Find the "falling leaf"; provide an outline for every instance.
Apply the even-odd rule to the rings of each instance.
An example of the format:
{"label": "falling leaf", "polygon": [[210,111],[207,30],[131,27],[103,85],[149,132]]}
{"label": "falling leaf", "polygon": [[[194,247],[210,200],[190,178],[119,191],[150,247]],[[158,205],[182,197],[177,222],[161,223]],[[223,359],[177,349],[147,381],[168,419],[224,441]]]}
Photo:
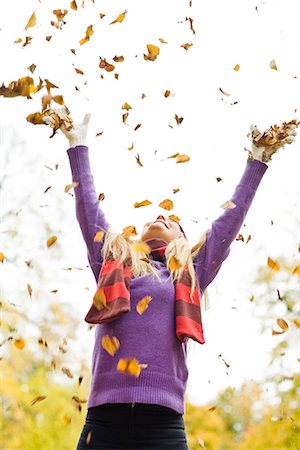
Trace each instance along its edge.
{"label": "falling leaf", "polygon": [[98,231],[94,237],[94,242],[101,242],[103,238],[104,234],[104,231]]}
{"label": "falling leaf", "polygon": [[273,260],[269,257],[268,258],[267,263],[269,267],[273,270],[278,271],[280,270],[280,267],[278,263]]}
{"label": "falling leaf", "polygon": [[73,378],[73,376],[69,369],[65,367],[64,367],[60,370],[66,375],[67,375],[68,378]]}
{"label": "falling leaf", "polygon": [[236,64],[233,69],[233,70],[238,71],[239,71],[240,67],[239,64]]}
{"label": "falling leaf", "polygon": [[180,125],[184,119],[183,117],[179,117],[176,113],[174,117],[178,126],[179,125]]}
{"label": "falling leaf", "polygon": [[134,147],[133,141],[131,147],[128,147],[128,149],[129,151],[135,148]]}
{"label": "falling leaf", "polygon": [[103,131],[101,132],[97,132],[95,136],[98,137],[103,135]]}
{"label": "falling leaf", "polygon": [[113,336],[113,337],[106,335],[102,337],[101,344],[105,351],[106,350],[111,356],[115,356],[114,355],[119,348],[120,347],[120,343],[117,337]]}
{"label": "falling leaf", "polygon": [[244,242],[244,238],[242,234],[238,234],[237,239],[236,237],[236,241],[240,241],[240,239],[243,243]]}
{"label": "falling leaf", "polygon": [[72,419],[71,418],[71,417],[65,414],[65,415],[62,416],[62,422],[67,425],[70,424]]}
{"label": "falling leaf", "polygon": [[25,30],[26,30],[31,27],[34,27],[36,24],[36,17],[35,12],[33,12],[28,21],[26,27],[25,25]]}
{"label": "falling leaf", "polygon": [[32,73],[34,73],[35,70],[37,66],[34,64],[32,64],[26,68]]}
{"label": "falling leaf", "polygon": [[1,87],[0,88],[0,95],[4,96],[5,97],[9,97],[24,96],[30,99],[31,99],[31,94],[37,93],[38,89],[39,88],[35,86],[34,81],[31,77],[24,77],[19,79],[16,81],[12,81],[6,88],[3,82]]}
{"label": "falling leaf", "polygon": [[219,86],[219,90],[223,93],[222,94],[226,96],[230,96],[230,94],[228,93],[220,87]]}
{"label": "falling leaf", "polygon": [[20,350],[24,348],[25,344],[25,343],[23,339],[16,339],[14,340],[14,344],[19,350],[20,348]]}
{"label": "falling leaf", "polygon": [[52,36],[50,35],[48,36],[46,36],[45,39],[49,42],[52,38]]}
{"label": "falling leaf", "polygon": [[78,385],[81,385],[83,378],[83,377],[81,374],[78,379]]}
{"label": "falling leaf", "polygon": [[5,258],[5,256],[3,252],[0,252],[0,262],[3,263]]}
{"label": "falling leaf", "polygon": [[76,0],[72,0],[70,3],[70,8],[73,10],[77,11],[78,7],[77,6]]}
{"label": "falling leaf", "polygon": [[32,37],[28,36],[25,37],[25,42],[23,43],[22,48],[23,48],[31,43]]}
{"label": "falling leaf", "polygon": [[14,42],[14,43],[18,43],[22,42],[22,38],[17,38]]}
{"label": "falling leaf", "polygon": [[180,218],[177,216],[172,214],[172,215],[167,216],[170,217],[168,218],[179,223],[180,222]]}
{"label": "falling leaf", "polygon": [[32,295],[32,288],[30,284],[28,282],[27,284],[27,290],[30,297],[31,299]]}
{"label": "falling leaf", "polygon": [[171,271],[175,271],[180,269],[182,266],[182,265],[177,258],[173,255],[172,255],[169,262],[169,268]]}
{"label": "falling leaf", "polygon": [[162,43],[165,44],[167,44],[167,42],[162,38],[157,39]]}
{"label": "falling leaf", "polygon": [[287,330],[289,326],[288,327],[288,323],[283,319],[279,318],[277,320],[277,325],[282,329],[285,331]]}
{"label": "falling leaf", "polygon": [[141,124],[140,123],[136,125],[134,129],[134,131],[135,131],[141,127]]}
{"label": "falling leaf", "polygon": [[279,335],[284,333],[286,331],[276,331],[272,329],[272,335]]}
{"label": "falling leaf", "polygon": [[225,203],[220,206],[220,208],[227,209],[232,209],[236,208],[236,204],[234,202],[230,201],[226,201]]}
{"label": "falling leaf", "polygon": [[144,206],[148,206],[148,205],[152,204],[152,202],[148,200],[145,200],[141,202],[137,202],[134,204],[134,208],[139,208]]}
{"label": "falling leaf", "polygon": [[89,445],[91,440],[92,432],[93,431],[89,431],[86,438],[86,444]]}
{"label": "falling leaf", "polygon": [[173,188],[173,194],[175,194],[181,190],[179,188],[175,188],[174,190]]}
{"label": "falling leaf", "polygon": [[75,68],[73,69],[75,70],[77,74],[79,74],[83,75],[84,73],[81,69]]}
{"label": "falling leaf", "polygon": [[129,114],[128,113],[124,113],[122,116],[123,123],[125,123],[127,119]]}
{"label": "falling leaf", "polygon": [[220,177],[216,177],[216,181],[218,182],[222,181],[222,178]]}
{"label": "falling leaf", "polygon": [[249,300],[252,302],[253,302],[255,297],[253,296],[255,295],[251,295]]}
{"label": "falling leaf", "polygon": [[300,275],[300,265],[299,265],[297,266],[293,269],[293,270],[292,274],[299,275]]}
{"label": "falling leaf", "polygon": [[246,245],[252,238],[251,237],[251,234],[249,234],[246,241]]}
{"label": "falling leaf", "polygon": [[147,367],[147,364],[139,364],[137,360],[134,358],[127,358],[123,359],[121,358],[118,363],[117,368],[120,371],[128,374],[137,377],[140,375],[141,370]]}
{"label": "falling leaf", "polygon": [[103,309],[106,305],[107,304],[106,299],[106,297],[103,289],[102,288],[98,288],[93,298],[93,303],[95,307],[99,310]]}
{"label": "falling leaf", "polygon": [[164,97],[169,97],[171,93],[171,91],[170,90],[166,90],[164,94]]}
{"label": "falling leaf", "polygon": [[125,109],[128,110],[133,108],[126,102],[122,105],[122,109]]}
{"label": "falling leaf", "polygon": [[271,60],[269,64],[271,69],[274,70],[278,70],[278,68],[277,68],[275,60],[273,60],[275,59]]}
{"label": "falling leaf", "polygon": [[135,156],[137,164],[141,167],[143,167],[143,165],[140,159],[140,157],[138,153],[137,156]]}
{"label": "falling leaf", "polygon": [[297,319],[293,319],[293,323],[295,324],[297,328],[300,328],[300,318],[295,318]]}
{"label": "falling leaf", "polygon": [[216,410],[217,406],[215,405],[211,407],[207,410],[211,412],[215,410]]}
{"label": "falling leaf", "polygon": [[64,189],[64,193],[65,191],[66,193],[73,188],[77,187],[79,184],[79,182],[74,182],[71,184],[67,184]]}
{"label": "falling leaf", "polygon": [[38,396],[36,397],[31,401],[31,405],[35,405],[34,404],[39,402],[47,398],[46,396]]}
{"label": "falling leaf", "polygon": [[49,238],[48,239],[46,244],[48,248],[49,247],[53,245],[57,239],[57,237],[55,236],[52,236]]}
{"label": "falling leaf", "polygon": [[190,17],[186,17],[186,20],[189,20],[190,24],[190,28],[194,35],[195,33],[196,35],[195,29],[193,27],[193,19]]}
{"label": "falling leaf", "polygon": [[124,56],[116,56],[112,58],[114,59],[113,60],[116,62],[123,62],[124,60]]}
{"label": "falling leaf", "polygon": [[103,201],[105,198],[105,194],[104,193],[100,193],[98,197],[99,202],[100,201]]}
{"label": "falling leaf", "polygon": [[137,242],[134,242],[131,246],[132,250],[137,253],[143,253],[147,255],[151,253],[151,249],[145,242],[141,241]]}
{"label": "falling leaf", "polygon": [[125,227],[122,232],[123,237],[126,239],[130,237],[131,236],[137,236],[137,232],[135,226],[130,225],[130,226]]}
{"label": "falling leaf", "polygon": [[140,300],[139,301],[136,306],[136,308],[137,312],[141,315],[145,312],[148,307],[149,304],[152,299],[151,296],[146,296]]}
{"label": "falling leaf", "polygon": [[176,158],[176,163],[181,163],[188,162],[190,159],[191,158],[187,155],[183,154],[178,154]]}
{"label": "falling leaf", "polygon": [[141,97],[142,99],[146,98],[146,94],[142,93]]}
{"label": "falling leaf", "polygon": [[183,44],[179,47],[185,48],[183,49],[187,50],[194,44],[184,43],[186,44]]}
{"label": "falling leaf", "polygon": [[144,59],[147,60],[151,61],[155,61],[157,57],[160,53],[160,48],[154,45],[150,44],[147,45],[148,55],[145,55],[144,53]]}
{"label": "falling leaf", "polygon": [[100,18],[101,20],[104,16],[105,18],[105,14],[103,13],[99,13]]}
{"label": "falling leaf", "polygon": [[80,45],[82,45],[90,40],[90,38],[93,34],[94,33],[93,29],[93,25],[89,25],[86,30],[86,34],[85,38],[84,38],[79,41]]}
{"label": "falling leaf", "polygon": [[170,210],[174,208],[174,204],[173,204],[172,200],[168,199],[165,199],[165,200],[160,203],[159,202],[159,207],[164,208],[162,209]]}
{"label": "falling leaf", "polygon": [[123,21],[127,12],[126,9],[123,13],[119,14],[117,18],[112,22],[109,24],[114,24],[119,22],[120,24]]}

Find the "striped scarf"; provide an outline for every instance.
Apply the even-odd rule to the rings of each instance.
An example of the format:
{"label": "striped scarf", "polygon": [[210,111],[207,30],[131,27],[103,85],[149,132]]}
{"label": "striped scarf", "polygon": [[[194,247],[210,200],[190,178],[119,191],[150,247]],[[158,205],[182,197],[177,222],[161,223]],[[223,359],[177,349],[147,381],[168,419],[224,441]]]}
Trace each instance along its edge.
{"label": "striped scarf", "polygon": [[[123,262],[120,258],[113,259],[111,255],[104,262],[99,274],[96,293],[93,298],[93,303],[88,313],[85,318],[86,322],[94,324],[99,323],[106,323],[115,320],[123,314],[130,311],[130,283],[132,276],[131,258],[127,257]],[[192,297],[190,297],[191,289],[191,278],[186,265],[179,280],[174,282],[175,286],[175,306],[176,336],[181,342],[185,342],[190,338],[202,344],[205,343],[203,332],[201,316],[201,295],[198,281],[196,278],[196,285]],[[167,245],[152,248],[150,256],[154,259],[165,263],[165,252]]]}

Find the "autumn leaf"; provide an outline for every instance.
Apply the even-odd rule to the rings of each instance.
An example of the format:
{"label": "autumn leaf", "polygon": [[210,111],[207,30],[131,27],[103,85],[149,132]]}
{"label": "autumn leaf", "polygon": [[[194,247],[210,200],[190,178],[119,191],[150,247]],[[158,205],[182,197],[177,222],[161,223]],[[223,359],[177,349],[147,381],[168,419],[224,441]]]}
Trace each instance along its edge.
{"label": "autumn leaf", "polygon": [[147,255],[151,253],[151,249],[145,242],[141,241],[137,242],[132,243],[131,248],[134,252],[138,253],[142,253]]}
{"label": "autumn leaf", "polygon": [[126,102],[122,105],[122,109],[125,109],[128,110],[133,108]]}
{"label": "autumn leaf", "polygon": [[278,271],[280,270],[280,267],[278,263],[273,260],[269,257],[268,258],[267,263],[269,267],[273,270]]}
{"label": "autumn leaf", "polygon": [[185,48],[183,49],[187,50],[194,44],[184,43],[186,44],[183,44],[179,47]]}
{"label": "autumn leaf", "polygon": [[139,301],[136,306],[136,308],[137,312],[141,315],[145,312],[148,307],[149,304],[152,299],[151,296],[146,296],[140,300]]}
{"label": "autumn leaf", "polygon": [[171,92],[170,90],[166,90],[164,94],[164,98],[165,96],[166,98],[170,96]]}
{"label": "autumn leaf", "polygon": [[126,9],[123,13],[119,14],[117,18],[112,22],[109,24],[121,23],[124,19],[127,12]]}
{"label": "autumn leaf", "polygon": [[182,266],[182,265],[177,258],[173,255],[172,255],[169,262],[169,268],[171,271],[175,271],[181,268]]}
{"label": "autumn leaf", "polygon": [[179,192],[181,190],[178,188],[174,188],[173,190],[173,194],[175,194]]}
{"label": "autumn leaf", "polygon": [[157,39],[162,43],[165,44],[167,44],[167,42],[162,38]]}
{"label": "autumn leaf", "polygon": [[26,68],[32,73],[34,73],[35,70],[37,66],[34,64],[32,64]]}
{"label": "autumn leaf", "polygon": [[70,3],[70,8],[73,10],[77,11],[78,7],[77,6],[76,0],[72,0]]}
{"label": "autumn leaf", "polygon": [[123,62],[124,60],[124,56],[116,56],[112,58],[114,59],[113,60],[116,62]]}
{"label": "autumn leaf", "polygon": [[207,410],[211,412],[215,410],[216,410],[217,406],[215,405],[211,407]]}
{"label": "autumn leaf", "polygon": [[117,368],[120,371],[136,377],[140,375],[141,370],[147,367],[147,364],[141,364],[135,359],[137,358],[124,358],[126,359],[121,358],[118,363]]}
{"label": "autumn leaf", "polygon": [[183,117],[179,117],[176,113],[174,117],[178,126],[179,125],[180,125],[184,119]]}
{"label": "autumn leaf", "polygon": [[32,288],[30,284],[28,282],[27,284],[27,290],[30,297],[31,299],[32,295]]}
{"label": "autumn leaf", "polygon": [[151,203],[152,205],[152,202],[148,200],[143,200],[145,201],[139,202],[134,203],[134,208],[138,208],[150,205]]}
{"label": "autumn leaf", "polygon": [[106,335],[102,337],[101,344],[104,350],[106,350],[111,356],[115,356],[114,355],[119,348],[120,347],[120,343],[117,337],[113,336],[113,337]]}
{"label": "autumn leaf", "polygon": [[160,203],[159,202],[159,207],[164,208],[162,209],[170,210],[174,208],[174,204],[173,204],[172,200],[168,199],[165,199],[165,200]]}
{"label": "autumn leaf", "polygon": [[46,244],[48,248],[49,247],[53,245],[56,241],[57,240],[57,236],[52,236],[49,238],[48,239]]}
{"label": "autumn leaf", "polygon": [[227,201],[220,206],[220,208],[227,209],[232,209],[236,208],[236,204],[230,200],[231,201]]}
{"label": "autumn leaf", "polygon": [[282,330],[284,331],[276,331],[272,329],[272,335],[279,335],[284,333],[286,331]]}
{"label": "autumn leaf", "polygon": [[39,402],[47,398],[46,396],[38,396],[36,397],[31,401],[31,405],[35,405],[34,404]]}
{"label": "autumn leaf", "polygon": [[220,177],[216,177],[216,181],[218,182],[222,181],[222,178]]}
{"label": "autumn leaf", "polygon": [[181,163],[188,162],[190,159],[191,158],[187,155],[183,154],[178,154],[176,157],[176,163]]}
{"label": "autumn leaf", "polygon": [[127,119],[129,114],[128,113],[124,113],[122,116],[123,123],[125,123]]}
{"label": "autumn leaf", "polygon": [[136,125],[134,129],[134,131],[135,131],[141,127],[141,124],[140,123]]}
{"label": "autumn leaf", "polygon": [[233,69],[233,70],[238,71],[239,71],[240,67],[239,64],[236,64]]}
{"label": "autumn leaf", "polygon": [[228,96],[230,96],[230,94],[228,93],[220,87],[219,88],[219,89],[223,95]]}
{"label": "autumn leaf", "polygon": [[106,305],[107,304],[106,299],[106,297],[103,289],[102,288],[98,288],[93,298],[93,303],[95,307],[99,310],[103,309]]}
{"label": "autumn leaf", "polygon": [[26,30],[31,27],[34,27],[36,24],[36,17],[35,12],[33,12],[28,21],[26,27],[25,25],[25,30]]}
{"label": "autumn leaf", "polygon": [[98,231],[94,237],[94,242],[101,242],[103,238],[104,234],[104,231]]}
{"label": "autumn leaf", "polygon": [[84,38],[79,41],[80,45],[82,45],[90,40],[90,38],[93,34],[94,33],[93,29],[93,25],[89,25],[86,30],[86,33],[85,38]]}
{"label": "autumn leaf", "polygon": [[62,416],[62,422],[67,425],[70,424],[72,419],[71,418],[71,417],[65,414],[65,415]]}
{"label": "autumn leaf", "polygon": [[65,191],[66,193],[73,188],[77,187],[79,184],[79,182],[74,182],[71,184],[67,184],[64,189],[64,193]]}
{"label": "autumn leaf", "polygon": [[293,319],[293,322],[297,328],[300,328],[300,318],[295,318],[297,319]]}
{"label": "autumn leaf", "polygon": [[297,266],[293,269],[293,270],[292,274],[299,275],[300,275],[300,265],[299,265]]}
{"label": "autumn leaf", "polygon": [[180,222],[180,218],[177,216],[172,214],[172,215],[167,216],[170,217],[168,218],[179,223]]}
{"label": "autumn leaf", "polygon": [[278,70],[275,60],[273,60],[275,59],[271,60],[269,64],[271,69],[274,70]]}
{"label": "autumn leaf", "polygon": [[82,70],[74,67],[74,71],[75,70],[77,74],[83,75],[84,73]]}
{"label": "autumn leaf", "polygon": [[103,201],[105,198],[105,194],[104,193],[100,193],[98,197],[99,202],[100,201]]}
{"label": "autumn leaf", "polygon": [[240,239],[243,243],[244,242],[244,238],[242,234],[238,234],[237,239],[236,237],[236,241],[240,241]]}
{"label": "autumn leaf", "polygon": [[147,45],[148,55],[145,55],[144,53],[144,59],[147,60],[151,61],[155,61],[157,57],[160,53],[160,48],[154,45],[150,44]]}
{"label": "autumn leaf", "polygon": [[91,440],[92,435],[92,431],[89,431],[86,438],[86,444],[89,445]]}
{"label": "autumn leaf", "polygon": [[251,234],[249,234],[246,241],[246,244],[252,239]]}
{"label": "autumn leaf", "polygon": [[73,378],[73,376],[69,369],[65,367],[62,367],[61,371],[69,378]]}
{"label": "autumn leaf", "polygon": [[287,322],[283,319],[279,318],[277,320],[277,324],[282,330],[286,331],[288,328],[289,327]]}
{"label": "autumn leaf", "polygon": [[24,340],[22,339],[16,339],[14,340],[14,344],[18,349],[22,350],[24,348],[25,344]]}
{"label": "autumn leaf", "polygon": [[105,14],[103,13],[99,13],[100,20],[101,19],[105,17]]}
{"label": "autumn leaf", "polygon": [[130,225],[130,226],[125,227],[122,232],[123,237],[126,239],[132,236],[137,236],[137,232],[135,226]]}
{"label": "autumn leaf", "polygon": [[132,141],[132,145],[129,147],[128,148],[129,151],[133,149],[134,149],[134,145]]}
{"label": "autumn leaf", "polygon": [[0,252],[0,262],[3,263],[5,258],[5,256],[3,252]]}
{"label": "autumn leaf", "polygon": [[34,81],[31,77],[24,77],[19,79],[16,81],[12,81],[6,88],[3,82],[0,88],[0,95],[4,96],[5,97],[9,97],[24,96],[30,99],[31,99],[31,94],[37,93],[38,89],[39,88],[35,86]]}
{"label": "autumn leaf", "polygon": [[137,164],[141,167],[143,167],[143,165],[140,159],[140,157],[138,153],[135,157],[136,159]]}

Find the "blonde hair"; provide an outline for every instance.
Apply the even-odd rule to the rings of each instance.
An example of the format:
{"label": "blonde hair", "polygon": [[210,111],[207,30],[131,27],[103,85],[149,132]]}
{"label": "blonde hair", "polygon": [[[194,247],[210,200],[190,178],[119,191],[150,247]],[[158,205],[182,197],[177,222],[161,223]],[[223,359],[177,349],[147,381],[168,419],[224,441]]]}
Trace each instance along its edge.
{"label": "blonde hair", "polygon": [[[131,241],[119,233],[113,232],[110,228],[107,230],[102,250],[102,255],[105,260],[110,254],[114,258],[119,258],[124,261],[130,253],[132,261],[132,271],[133,277],[143,276],[150,274],[159,279],[159,272],[149,259],[146,252],[133,250],[133,244],[137,241]],[[206,241],[206,237],[209,229],[202,233],[196,245],[190,247],[187,240],[182,233],[179,237],[173,240],[167,245],[166,252],[166,265],[169,270],[173,281],[177,281],[181,276],[185,266],[187,266],[188,272],[191,278],[191,296],[196,286],[196,276],[193,264],[193,259],[195,258]],[[176,270],[170,269],[170,262],[173,256],[182,266]],[[203,294],[205,309],[208,309],[208,296],[206,290]]]}

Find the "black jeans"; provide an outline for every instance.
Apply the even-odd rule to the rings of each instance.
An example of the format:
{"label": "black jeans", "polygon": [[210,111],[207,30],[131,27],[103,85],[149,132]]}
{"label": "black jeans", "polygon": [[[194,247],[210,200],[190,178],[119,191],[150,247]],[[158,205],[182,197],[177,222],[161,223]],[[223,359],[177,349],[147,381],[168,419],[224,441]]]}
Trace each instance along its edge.
{"label": "black jeans", "polygon": [[77,450],[85,450],[89,449],[100,450],[126,449],[151,450],[159,449],[168,450],[188,450],[184,424],[182,415],[169,408],[151,404],[135,403],[130,403],[124,404],[120,403],[118,404],[105,404],[95,407],[89,408],[87,414],[85,423],[77,446]]}

